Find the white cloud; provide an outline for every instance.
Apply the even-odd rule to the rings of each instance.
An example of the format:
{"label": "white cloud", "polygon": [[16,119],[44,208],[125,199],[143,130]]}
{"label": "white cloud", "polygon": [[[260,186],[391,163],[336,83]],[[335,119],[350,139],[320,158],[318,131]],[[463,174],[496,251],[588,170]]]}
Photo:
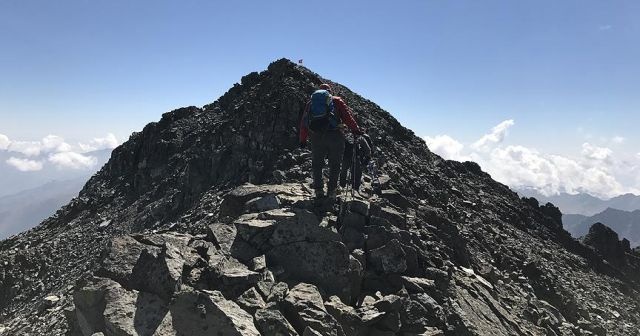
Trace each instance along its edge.
{"label": "white cloud", "polygon": [[37,156],[41,154],[42,148],[42,143],[38,141],[11,141],[7,149],[12,152],[17,152],[27,156]]}
{"label": "white cloud", "polygon": [[491,153],[487,163],[480,163],[495,179],[513,187],[533,187],[546,195],[556,194],[561,192],[572,193],[585,192],[602,197],[609,197],[621,194],[626,190],[605,167],[591,166],[577,160],[562,156],[545,154],[533,149],[521,146],[508,146],[504,148],[496,148]]}
{"label": "white cloud", "polygon": [[610,30],[614,27],[611,25],[601,25],[597,28],[601,31],[605,31]]}
{"label": "white cloud", "polygon": [[26,172],[33,171],[37,171],[42,170],[43,166],[42,161],[38,161],[13,157],[11,157],[5,162],[14,167],[20,171]]}
{"label": "white cloud", "polygon": [[431,151],[441,156],[446,159],[451,160],[465,161],[469,159],[469,158],[462,155],[462,151],[464,147],[464,145],[456,140],[447,135],[438,135],[432,138],[428,136],[424,138]]}
{"label": "white cloud", "polygon": [[607,163],[611,163],[613,151],[611,149],[604,147],[597,147],[585,142],[582,146],[582,155],[589,159],[598,161],[602,161]]}
{"label": "white cloud", "polygon": [[617,144],[621,144],[625,142],[625,138],[621,136],[615,136],[610,140],[614,143]]}
{"label": "white cloud", "polygon": [[508,129],[514,124],[513,120],[506,120],[492,129],[490,133],[483,136],[469,147],[447,135],[440,135],[433,137],[425,137],[425,140],[432,151],[446,158],[460,161],[471,160],[476,162],[495,179],[512,187],[527,187],[534,188],[546,195],[561,193],[588,193],[598,197],[607,198],[629,192],[640,193],[640,153],[626,157],[622,156],[616,157],[611,149],[597,146],[587,142],[583,143],[574,157],[544,153],[532,148],[522,146],[500,144],[504,141]]}
{"label": "white cloud", "polygon": [[7,136],[3,134],[0,134],[0,150],[6,150],[9,146],[11,142]]}
{"label": "white cloud", "polygon": [[101,138],[95,138],[87,143],[79,143],[79,146],[82,152],[87,152],[105,149],[114,149],[120,144],[114,134],[108,133],[105,137]]}
{"label": "white cloud", "polygon": [[90,156],[86,156],[78,153],[72,152],[58,152],[60,153],[51,154],[48,160],[59,168],[82,169],[88,169],[94,167],[97,163],[97,158]]}
{"label": "white cloud", "polygon": [[504,121],[492,128],[491,132],[483,136],[478,140],[471,145],[471,148],[478,150],[488,150],[490,145],[500,143],[503,141],[506,135],[509,128],[515,124],[514,120],[510,119]]}
{"label": "white cloud", "polygon": [[39,141],[11,141],[4,135],[5,140],[0,140],[0,142],[6,143],[4,147],[0,145],[0,149],[4,149],[12,152],[16,152],[28,156],[37,156],[43,153],[62,152],[69,151],[73,148],[65,142],[63,138],[55,135],[48,135]]}
{"label": "white cloud", "polygon": [[55,135],[48,135],[42,139],[42,147],[43,151],[50,152],[62,152],[71,151],[71,146],[65,142],[63,138]]}

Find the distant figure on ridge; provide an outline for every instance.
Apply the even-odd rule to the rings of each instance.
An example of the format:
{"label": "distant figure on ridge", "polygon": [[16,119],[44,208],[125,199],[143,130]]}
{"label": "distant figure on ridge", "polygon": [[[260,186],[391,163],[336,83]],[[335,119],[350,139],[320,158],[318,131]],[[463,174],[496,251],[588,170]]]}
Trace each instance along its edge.
{"label": "distant figure on ridge", "polygon": [[345,137],[342,130],[341,124],[346,124],[353,134],[359,135],[363,134],[353,117],[348,106],[340,97],[331,95],[331,87],[327,84],[322,84],[312,95],[306,106],[300,122],[300,133],[299,138],[301,147],[305,147],[309,133],[311,139],[312,161],[313,177],[315,193],[318,199],[324,197],[324,191],[323,170],[326,156],[328,157],[329,167],[329,179],[327,189],[327,194],[330,200],[334,201],[337,195],[337,187],[345,145]]}

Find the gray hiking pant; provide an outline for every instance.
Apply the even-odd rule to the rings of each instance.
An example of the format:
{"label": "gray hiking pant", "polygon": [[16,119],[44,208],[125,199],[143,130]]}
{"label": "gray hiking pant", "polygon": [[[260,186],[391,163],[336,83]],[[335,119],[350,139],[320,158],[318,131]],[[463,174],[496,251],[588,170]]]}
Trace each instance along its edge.
{"label": "gray hiking pant", "polygon": [[329,131],[322,133],[311,133],[312,164],[314,187],[316,191],[316,195],[322,195],[324,192],[323,170],[325,163],[325,158],[328,158],[329,166],[329,180],[327,188],[328,194],[336,190],[339,176],[345,144],[344,136],[340,131]]}

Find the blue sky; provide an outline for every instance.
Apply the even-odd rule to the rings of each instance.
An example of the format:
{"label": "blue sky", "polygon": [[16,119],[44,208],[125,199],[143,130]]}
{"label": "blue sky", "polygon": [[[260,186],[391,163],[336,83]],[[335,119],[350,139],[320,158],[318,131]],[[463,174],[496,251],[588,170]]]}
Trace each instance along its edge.
{"label": "blue sky", "polygon": [[464,146],[459,156],[473,155],[471,145],[505,120],[515,120],[494,147],[522,146],[547,155],[561,155],[577,160],[585,159],[584,145],[611,150],[617,160],[630,160],[638,154],[640,112],[640,1],[456,1],[428,0],[392,2],[384,1],[315,2],[299,1],[89,1],[48,1],[8,0],[0,2],[0,132],[12,141],[35,141],[53,133],[73,144],[112,134],[121,141],[168,110],[189,105],[202,105],[212,102],[248,72],[262,70],[277,58],[303,59],[309,68],[347,86],[384,107],[421,137],[446,135]]}

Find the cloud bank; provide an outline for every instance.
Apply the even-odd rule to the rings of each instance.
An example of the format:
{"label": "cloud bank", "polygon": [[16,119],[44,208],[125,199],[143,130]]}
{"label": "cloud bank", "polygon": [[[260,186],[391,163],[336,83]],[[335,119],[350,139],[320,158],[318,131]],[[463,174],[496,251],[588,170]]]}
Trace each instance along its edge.
{"label": "cloud bank", "polygon": [[43,166],[43,161],[38,161],[13,157],[11,157],[5,162],[20,171],[25,172],[37,171],[42,170]]}
{"label": "cloud bank", "polygon": [[92,156],[86,156],[78,153],[72,152],[60,152],[49,156],[48,160],[59,168],[62,169],[66,168],[73,169],[89,169],[94,167],[97,163],[97,158]]}
{"label": "cloud bank", "polygon": [[120,145],[114,134],[109,133],[104,137],[96,137],[87,142],[81,142],[74,145],[65,142],[63,137],[55,135],[48,135],[37,141],[31,141],[13,140],[4,134],[0,134],[0,151],[11,153],[11,157],[5,161],[6,164],[20,171],[26,172],[30,172],[42,170],[49,166],[59,169],[72,169],[76,170],[89,169],[93,169],[97,163],[97,158],[88,153],[99,150],[112,149]]}
{"label": "cloud bank", "polygon": [[492,128],[491,132],[482,136],[482,137],[471,145],[471,148],[478,150],[488,150],[490,146],[499,143],[503,141],[507,134],[508,129],[515,124],[514,120],[510,119],[504,121]]}
{"label": "cloud bank", "polygon": [[633,158],[623,160],[616,157],[612,149],[585,142],[578,151],[579,155],[573,157],[544,153],[532,148],[519,145],[503,145],[504,141],[510,128],[516,124],[512,119],[504,121],[492,128],[490,132],[482,136],[470,145],[466,146],[448,135],[428,136],[424,138],[430,149],[444,158],[459,161],[469,160],[476,162],[495,179],[514,188],[530,187],[536,189],[547,196],[564,192],[572,194],[583,192],[600,197],[607,198],[629,192],[637,193],[640,189],[640,179],[637,174],[640,169],[640,153]]}

